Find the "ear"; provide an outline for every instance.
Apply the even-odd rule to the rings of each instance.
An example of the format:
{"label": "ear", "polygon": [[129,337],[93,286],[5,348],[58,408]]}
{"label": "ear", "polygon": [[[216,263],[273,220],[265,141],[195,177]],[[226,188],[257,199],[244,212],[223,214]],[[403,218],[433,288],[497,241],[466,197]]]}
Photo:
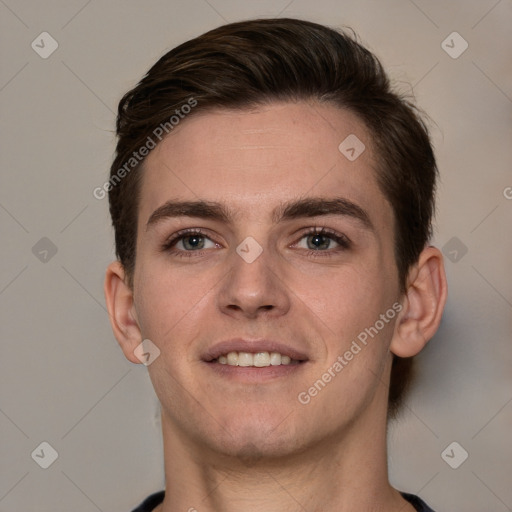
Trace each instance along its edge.
{"label": "ear", "polygon": [[399,357],[411,357],[419,353],[433,336],[439,327],[447,296],[447,285],[442,253],[435,247],[430,246],[425,248],[420,255],[417,264],[412,267],[408,275],[407,286],[402,309],[395,325],[395,331],[389,350]]}
{"label": "ear", "polygon": [[106,303],[113,332],[127,359],[134,363],[142,363],[135,355],[134,351],[141,342],[142,337],[134,305],[133,294],[132,289],[128,286],[124,269],[122,265],[119,261],[115,261],[107,267],[104,284],[104,291]]}

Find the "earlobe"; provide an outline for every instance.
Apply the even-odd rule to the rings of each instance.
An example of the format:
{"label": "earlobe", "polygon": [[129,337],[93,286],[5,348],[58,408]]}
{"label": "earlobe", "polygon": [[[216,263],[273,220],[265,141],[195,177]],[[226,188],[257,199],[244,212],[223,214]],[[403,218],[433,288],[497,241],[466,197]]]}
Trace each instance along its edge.
{"label": "earlobe", "polygon": [[139,359],[135,356],[134,351],[141,342],[142,337],[135,310],[132,290],[127,283],[124,268],[119,261],[115,261],[107,267],[104,284],[104,291],[107,308],[113,332],[127,359],[134,363],[140,363]]}
{"label": "earlobe", "polygon": [[442,253],[436,248],[431,246],[423,250],[416,265],[410,270],[404,302],[402,311],[396,322],[394,335],[389,350],[399,357],[411,357],[419,353],[436,332],[439,326],[446,301],[447,293],[447,285]]}

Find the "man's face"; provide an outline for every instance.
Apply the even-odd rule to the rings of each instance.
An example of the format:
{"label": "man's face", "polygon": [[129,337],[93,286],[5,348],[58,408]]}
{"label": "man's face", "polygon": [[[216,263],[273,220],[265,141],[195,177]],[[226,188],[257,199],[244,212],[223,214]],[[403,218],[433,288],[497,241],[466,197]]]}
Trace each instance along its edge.
{"label": "man's face", "polygon": [[[200,114],[184,120],[146,159],[140,199],[134,290],[134,305],[142,336],[157,345],[162,354],[148,367],[168,428],[202,445],[227,454],[284,454],[299,450],[329,436],[341,436],[377,401],[383,407],[391,359],[389,348],[396,319],[388,312],[400,297],[393,247],[393,213],[375,181],[376,158],[366,128],[353,114],[330,105],[278,103],[251,111],[218,111]],[[204,202],[221,206],[228,218],[220,217],[218,207],[182,215],[173,207],[161,208],[169,202]],[[353,133],[367,148],[352,162],[337,147]],[[263,367],[223,364],[229,351],[228,360],[250,365],[252,357],[238,352],[270,352],[252,360]],[[308,207],[286,208],[290,204],[310,198],[324,201]],[[289,365],[273,351],[300,361]],[[179,231],[187,237],[172,240]]]}

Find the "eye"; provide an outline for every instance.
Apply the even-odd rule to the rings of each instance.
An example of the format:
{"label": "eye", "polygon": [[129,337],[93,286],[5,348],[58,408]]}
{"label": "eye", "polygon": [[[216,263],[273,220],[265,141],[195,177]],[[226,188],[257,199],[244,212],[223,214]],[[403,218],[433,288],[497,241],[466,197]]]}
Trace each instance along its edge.
{"label": "eye", "polygon": [[164,244],[162,248],[164,251],[168,251],[174,253],[199,252],[205,249],[214,248],[219,245],[205,235],[198,229],[186,229],[188,230],[183,230],[172,235]]}
{"label": "eye", "polygon": [[[316,227],[311,229],[301,237],[300,241],[295,246],[308,250],[308,254],[316,253],[315,256],[319,253],[328,252],[324,256],[329,256],[334,251],[338,252],[348,249],[350,246],[350,241],[346,236],[324,228],[318,228]],[[305,246],[303,245],[302,240],[305,240]]]}
{"label": "eye", "polygon": [[[310,256],[331,256],[336,252],[340,252],[350,248],[351,242],[345,235],[323,228],[314,227],[302,235],[299,241],[292,246],[305,249]],[[220,245],[207,236],[199,228],[190,228],[173,234],[166,240],[162,246],[162,251],[170,253],[180,257],[186,257],[199,256],[203,255],[203,250],[221,247]]]}

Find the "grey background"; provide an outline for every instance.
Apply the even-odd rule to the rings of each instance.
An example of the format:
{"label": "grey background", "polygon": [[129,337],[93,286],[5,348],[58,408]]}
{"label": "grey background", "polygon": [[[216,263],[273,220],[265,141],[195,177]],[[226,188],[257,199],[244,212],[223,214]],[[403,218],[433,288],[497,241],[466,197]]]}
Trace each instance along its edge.
{"label": "grey background", "polygon": [[[2,265],[0,274],[1,338],[0,379],[0,512],[30,511],[125,512],[164,485],[158,406],[145,367],[126,361],[111,332],[105,308],[102,286],[105,267],[114,258],[107,199],[96,200],[91,191],[105,182],[114,151],[114,113],[121,95],[136,83],[159,56],[178,43],[221,24],[255,16],[290,16],[338,26],[350,25],[381,59],[401,90],[411,92],[432,119],[432,132],[441,173],[435,245],[444,248],[450,295],[440,330],[418,359],[421,372],[401,418],[389,428],[390,480],[397,488],[419,494],[438,512],[512,511],[512,428],[511,260],[512,180],[512,81],[511,48],[512,4],[511,0],[454,1],[268,0],[245,2],[232,0],[118,1],[80,0],[56,1],[0,0],[1,67],[0,84],[2,155],[0,209]],[[458,469],[452,469],[440,455],[455,440],[470,456]],[[452,58],[440,44],[456,30],[470,46],[457,58]],[[58,452],[58,459],[44,470],[31,455],[44,440]],[[57,51],[44,60],[30,45],[34,41],[47,48],[37,37],[46,30],[58,43]],[[454,52],[462,41],[447,39]],[[456,461],[461,452],[457,447],[451,458]]]}

